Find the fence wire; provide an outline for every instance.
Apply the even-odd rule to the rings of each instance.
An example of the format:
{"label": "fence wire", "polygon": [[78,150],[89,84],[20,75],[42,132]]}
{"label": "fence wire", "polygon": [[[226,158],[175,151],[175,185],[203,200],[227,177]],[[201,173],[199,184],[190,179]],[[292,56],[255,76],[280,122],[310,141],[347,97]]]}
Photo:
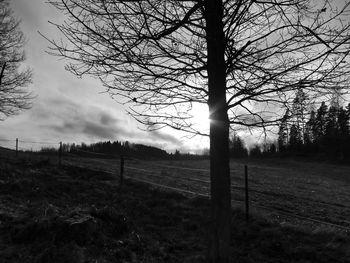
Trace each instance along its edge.
{"label": "fence wire", "polygon": [[[125,166],[126,171],[134,171],[146,178],[137,178],[134,176],[126,175],[125,178],[151,185],[157,187],[192,195],[210,198],[209,190],[210,182],[208,179],[209,170],[197,168],[183,167],[152,162],[144,163],[146,162],[135,158],[125,158],[131,162]],[[62,163],[69,165],[80,166],[86,168],[92,169],[98,165],[100,161],[107,162],[99,165],[105,166],[109,165],[113,171],[100,168],[95,170],[117,175],[119,164],[116,159],[120,156],[82,150],[77,149],[76,153],[63,152],[64,156],[69,158]],[[256,208],[273,212],[284,216],[314,223],[321,224],[340,229],[350,233],[350,227],[342,225],[289,212],[279,208],[262,205],[255,201],[250,201],[251,206]],[[268,191],[263,191],[252,188],[248,191],[257,194],[274,196],[279,195],[288,198],[293,198],[297,200],[302,200],[313,203],[322,204],[330,206],[335,206],[350,209],[350,206],[343,205],[330,202],[320,201],[309,198],[283,193],[279,193]],[[0,139],[0,146],[8,148],[11,150],[16,149],[16,140]],[[53,145],[60,145],[56,142],[33,141],[18,140],[18,142],[26,144]],[[179,184],[183,186],[183,181],[199,183],[195,185],[208,193],[199,192],[198,190],[189,190],[191,187],[195,189],[194,185],[186,184],[187,189],[179,188]],[[114,165],[110,165],[111,159],[93,158],[83,157],[77,153],[84,153],[92,156],[114,158],[115,162]],[[191,174],[187,177],[179,175],[179,171],[190,172],[195,172],[200,178],[193,178]],[[79,162],[84,159],[96,161],[78,165],[74,159],[79,158]],[[243,186],[231,184],[231,190],[245,190]],[[151,178],[156,178],[161,180],[170,179],[165,183],[152,181]],[[159,174],[158,168],[167,168],[166,172]],[[231,201],[244,203],[244,200],[240,200],[236,198]],[[176,175],[167,173],[172,169],[175,170]],[[19,150],[28,151],[28,148],[18,147]],[[342,220],[342,222],[350,225],[350,221]],[[141,165],[143,168],[132,166],[134,165]],[[169,186],[169,180],[173,184]]]}
{"label": "fence wire", "polygon": [[[209,186],[210,182],[208,180],[204,180],[193,178],[187,178],[176,174],[176,176],[167,174],[155,169],[141,168],[130,165],[126,165],[125,170],[128,174],[124,177],[130,180],[136,181],[151,185],[155,187],[162,188],[182,193],[206,197],[206,198],[210,198],[209,193]],[[286,217],[298,219],[303,221],[307,221],[312,223],[321,224],[343,230],[344,231],[350,232],[350,227],[322,220],[309,217],[286,211],[281,208],[271,207],[259,204],[255,201],[250,201],[251,206],[257,209],[270,211],[282,215]],[[185,189],[176,185],[181,185],[181,181],[191,181],[208,185],[207,194],[194,190]],[[156,167],[180,170],[187,170],[186,167],[171,166],[165,165],[159,165],[152,163],[152,166],[156,166]],[[113,167],[114,172],[103,170],[102,171],[116,175],[118,174],[118,166],[116,163]],[[306,198],[295,196],[293,198],[302,199],[316,203],[323,203],[323,202]],[[245,187],[236,185],[231,185],[232,190],[236,189],[244,191]],[[258,194],[272,194],[253,189],[249,189],[249,192],[254,192]],[[156,182],[152,178],[168,180],[166,183],[162,182]],[[244,203],[244,200],[239,200],[233,197],[232,201],[237,202]],[[327,203],[327,205],[334,206],[339,206],[339,204]],[[127,171],[141,172],[136,174],[134,173],[128,173]],[[341,221],[350,225],[350,222],[343,220]],[[142,176],[142,178],[136,178],[136,176]],[[142,165],[146,166],[148,165],[143,163]],[[186,185],[192,187],[194,185]],[[344,206],[348,209],[350,207]],[[292,196],[290,195],[286,197]]]}
{"label": "fence wire", "polygon": [[[350,227],[318,219],[313,218],[290,212],[280,209],[273,207],[265,206],[260,204],[255,201],[250,201],[251,206],[255,208],[266,210],[288,217],[298,219],[303,221],[307,221],[318,224],[322,224],[328,226],[340,229],[344,231],[350,232]],[[128,165],[129,166],[125,166],[126,170],[130,170],[139,171],[145,173],[149,177],[163,178],[168,178],[174,180],[184,180],[202,183],[206,184],[210,184],[210,181],[206,180],[202,180],[194,178],[188,178],[176,175],[176,177],[166,174],[157,175],[155,170],[151,170],[142,168],[139,168]],[[148,180],[136,178],[133,176],[127,176],[127,178],[135,181],[139,181],[151,185],[179,192],[187,193],[195,195],[203,196],[209,198],[209,194],[205,194],[195,191],[191,191],[155,182]],[[314,200],[310,198],[300,197],[296,196],[290,195],[283,197],[292,197],[296,199],[300,199],[311,202],[320,204],[321,203],[331,206],[341,206],[345,208],[350,208],[350,207],[338,204]],[[209,172],[208,170],[164,165],[160,165],[152,163],[153,166],[157,166],[163,168],[182,170],[195,171]],[[254,192],[258,194],[269,195],[276,195],[276,193],[266,192],[261,191],[254,189],[249,189],[249,192]],[[245,190],[245,187],[237,185],[231,185],[231,189]],[[242,200],[232,199],[233,202],[239,202],[243,203],[246,201]],[[343,220],[341,221],[350,225],[350,221]]]}

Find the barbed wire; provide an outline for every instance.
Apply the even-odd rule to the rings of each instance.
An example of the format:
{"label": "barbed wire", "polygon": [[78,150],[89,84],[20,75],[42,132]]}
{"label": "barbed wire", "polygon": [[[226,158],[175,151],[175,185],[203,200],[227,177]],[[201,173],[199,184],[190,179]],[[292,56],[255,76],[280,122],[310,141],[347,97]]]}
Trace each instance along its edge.
{"label": "barbed wire", "polygon": [[[254,201],[250,201],[251,205],[254,207],[276,212],[285,216],[296,218],[302,220],[320,224],[322,224],[338,228],[343,230],[350,231],[350,227],[348,227],[341,225],[309,217],[304,216],[281,210],[281,209],[264,206],[259,204]],[[179,188],[161,184],[152,182],[147,180],[127,176],[129,179],[146,183],[151,185],[165,188],[176,191],[185,193],[196,194],[202,196],[208,197],[210,195],[205,195],[200,193],[187,190]],[[170,176],[166,174],[161,175],[157,175],[152,171],[145,169],[128,166],[125,166],[125,168],[146,172],[153,177],[172,177],[172,179],[176,179],[187,180],[191,181],[191,179],[182,177],[176,177]],[[243,190],[246,188],[239,186],[231,185],[231,189],[238,189]],[[264,192],[253,189],[249,189],[249,190],[257,193],[264,194]],[[168,166],[166,167],[170,168],[171,167],[175,169],[182,168],[184,167]],[[245,202],[245,201],[234,199],[231,201],[240,202]],[[321,203],[323,203],[312,199],[308,201],[311,201]],[[336,205],[338,204],[326,203],[329,205]],[[209,183],[209,181],[205,181],[202,183]],[[298,198],[296,195],[292,197]],[[343,221],[347,223],[349,221]]]}
{"label": "barbed wire", "polygon": [[[296,214],[291,212],[283,211],[275,207],[270,207],[259,204],[255,201],[250,201],[251,205],[254,207],[263,209],[275,212],[280,214],[286,216],[315,223],[322,224],[338,228],[343,230],[350,231],[349,227],[325,221],[317,219]],[[168,178],[174,180],[184,180],[196,182],[201,183],[209,184],[211,182],[208,180],[204,180],[193,178],[188,178],[181,176],[175,176],[164,173],[164,174],[159,175],[154,172],[154,170],[139,168],[127,165],[125,168],[131,170],[139,171],[148,175],[152,177],[163,178]],[[194,195],[203,196],[208,198],[210,194],[205,194],[180,188],[153,182],[148,180],[137,178],[130,176],[126,176],[126,178],[136,181],[142,182],[156,187],[160,187],[171,190],[175,191]],[[153,166],[171,169],[192,171],[209,172],[209,170],[192,168],[158,164],[152,163]],[[298,197],[294,195],[290,195],[290,197],[298,198],[313,202],[322,203],[329,205],[335,206],[339,206],[339,204],[318,201],[310,198],[306,198]],[[77,150],[78,152],[82,152],[102,156],[117,157],[112,155],[82,150]],[[258,194],[262,194],[273,195],[274,193],[264,191],[260,191],[255,189],[249,189],[249,191],[254,192]],[[231,189],[237,189],[244,190],[245,188],[241,186],[235,185],[231,185]],[[43,142],[38,142],[22,141],[19,142],[34,143],[38,143],[42,144],[46,143],[51,144],[57,144],[59,143]],[[99,171],[104,172],[111,174],[115,174],[115,173],[101,169],[95,171]],[[10,140],[0,139],[0,141],[7,142],[14,142],[17,140]],[[245,202],[241,200],[232,199],[232,201],[239,202]],[[22,147],[18,147],[18,149],[23,150],[29,150]],[[350,208],[348,206],[340,205],[346,208]],[[79,156],[73,153],[68,153],[72,155]],[[69,162],[70,165],[74,165],[75,163]],[[137,159],[138,162],[142,160]],[[344,221],[347,223],[349,221]],[[283,196],[285,195],[279,194]]]}
{"label": "barbed wire", "polygon": [[[290,194],[284,194],[266,191],[263,191],[250,188],[249,191],[252,192],[265,195],[276,196],[276,195],[287,198],[293,198],[300,199],[312,202],[326,205],[331,206],[336,206],[350,209],[350,207],[342,204],[339,204],[322,201],[315,200],[311,198],[309,198],[297,196]],[[171,175],[165,174],[158,175],[156,174],[152,171],[145,169],[128,166],[124,167],[131,170],[134,170],[144,172],[153,177],[157,177],[162,178],[166,177],[172,179],[180,180],[184,180],[203,183],[207,184],[211,184],[209,180],[204,180],[193,178],[189,178],[181,176],[177,176],[175,177]],[[231,189],[245,190],[245,187],[231,184]],[[175,167],[178,168],[182,168],[180,167]]]}
{"label": "barbed wire", "polygon": [[[256,207],[261,209],[268,210],[274,212],[276,212],[285,216],[297,218],[301,220],[307,221],[315,223],[322,224],[340,229],[347,231],[350,231],[350,228],[345,226],[324,221],[296,214],[290,213],[286,211],[282,211],[281,209],[273,208],[265,206],[258,204],[254,201],[251,201],[253,207]],[[204,194],[179,188],[177,187],[173,187],[165,185],[158,183],[156,183],[146,180],[129,176],[125,176],[126,179],[130,179],[134,181],[140,182],[151,185],[157,187],[168,189],[174,191],[193,195],[197,196],[201,196],[209,199],[211,195],[207,194]],[[161,176],[151,173],[151,171],[148,171],[151,175],[155,177],[170,177],[166,175]],[[143,169],[139,169],[132,167],[128,166],[129,170],[131,168],[135,170],[147,171],[148,170]],[[232,201],[239,202],[245,202],[245,201],[234,199],[232,199]],[[108,171],[104,171],[104,172],[112,174],[114,174]],[[244,188],[242,187],[236,187],[242,189]],[[185,178],[180,178],[183,179],[187,179]],[[231,186],[231,188],[233,187],[235,186]]]}

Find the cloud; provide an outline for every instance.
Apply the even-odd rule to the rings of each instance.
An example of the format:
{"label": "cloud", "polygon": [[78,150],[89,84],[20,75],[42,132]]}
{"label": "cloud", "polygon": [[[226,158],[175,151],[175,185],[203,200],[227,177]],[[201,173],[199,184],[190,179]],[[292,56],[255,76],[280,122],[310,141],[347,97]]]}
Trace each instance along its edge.
{"label": "cloud", "polygon": [[[52,96],[41,100],[34,103],[34,107],[24,114],[12,119],[5,121],[10,126],[0,132],[0,137],[7,139],[14,139],[17,137],[23,140],[43,142],[51,142],[80,143],[82,142],[89,143],[108,140],[128,141],[134,143],[139,143],[164,149],[172,152],[178,149],[182,152],[193,152],[189,143],[184,144],[182,139],[184,135],[179,135],[171,130],[147,131],[137,128],[137,124],[130,116],[123,114],[117,109],[110,107],[95,105],[91,102],[87,104],[83,101],[78,102],[63,95],[54,93]],[[38,145],[24,145],[30,148]]]}
{"label": "cloud", "polygon": [[171,143],[180,144],[180,140],[178,138],[171,134],[166,133],[159,131],[153,131],[149,133],[151,136],[158,140],[166,141]]}
{"label": "cloud", "polygon": [[86,77],[80,79],[64,70],[65,61],[58,59],[45,53],[48,49],[48,42],[36,32],[39,31],[50,39],[59,39],[59,32],[46,21],[62,23],[64,16],[53,7],[41,0],[10,0],[11,4],[16,16],[22,19],[21,28],[28,40],[25,47],[27,56],[26,64],[32,68],[34,73],[33,84],[29,86],[37,97],[33,102],[33,108],[9,119],[0,123],[0,138],[15,140],[17,138],[30,141],[69,142],[84,142],[89,143],[104,140],[115,140],[146,144],[169,150],[180,149],[193,145],[193,140],[185,142],[183,136],[173,130],[164,130],[152,132],[148,132],[138,129],[138,123],[125,113],[124,106],[118,104],[106,93],[98,94],[104,88],[98,80]]}
{"label": "cloud", "polygon": [[116,133],[118,132],[114,127],[110,127],[105,125],[100,125],[100,123],[86,122],[85,125],[84,129],[82,131],[83,133],[94,137],[107,139],[114,138],[115,138]]}
{"label": "cloud", "polygon": [[116,127],[112,127],[100,124],[99,122],[95,122],[82,119],[81,118],[78,122],[70,120],[64,121],[59,125],[48,125],[45,127],[51,129],[60,134],[71,135],[74,137],[82,137],[80,138],[89,137],[99,139],[108,139],[106,140],[114,139],[119,132]]}
{"label": "cloud", "polygon": [[105,112],[102,112],[101,114],[100,123],[103,125],[110,125],[116,122],[117,121],[114,117],[110,115]]}
{"label": "cloud", "polygon": [[82,108],[78,108],[76,112],[71,114],[67,114],[60,120],[60,124],[52,123],[43,126],[54,131],[59,134],[72,135],[75,137],[99,139],[103,139],[112,140],[129,133],[122,120],[119,120],[112,115],[106,112],[101,109],[91,109],[87,111],[83,111]]}
{"label": "cloud", "polygon": [[135,143],[141,143],[163,148],[169,148],[180,147],[182,143],[176,136],[160,131],[156,131],[148,132],[138,129],[136,125],[131,121],[127,120],[128,116],[120,114],[120,112],[111,109],[98,106],[88,105],[84,103],[78,103],[64,96],[58,96],[46,100],[46,104],[41,102],[31,114],[42,121],[41,128],[51,131],[61,137],[83,140],[93,141],[104,140],[128,140]]}

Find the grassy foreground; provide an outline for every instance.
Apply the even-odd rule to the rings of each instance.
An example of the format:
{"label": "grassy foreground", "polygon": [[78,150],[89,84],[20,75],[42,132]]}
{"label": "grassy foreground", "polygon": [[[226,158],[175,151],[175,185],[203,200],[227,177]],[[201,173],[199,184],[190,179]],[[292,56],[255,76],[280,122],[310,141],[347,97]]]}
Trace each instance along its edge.
{"label": "grassy foreground", "polygon": [[[45,161],[12,160],[2,159],[0,163],[0,262],[68,262],[92,262],[96,263],[119,262],[205,262],[205,254],[209,216],[209,201],[201,198],[189,198],[178,194],[152,189],[147,185],[126,181],[122,188],[118,186],[114,178],[108,174],[87,169],[70,166],[57,167]],[[232,235],[232,262],[350,262],[350,233],[330,232],[285,226],[269,222],[263,218],[256,216],[247,224],[241,211],[233,211]]]}

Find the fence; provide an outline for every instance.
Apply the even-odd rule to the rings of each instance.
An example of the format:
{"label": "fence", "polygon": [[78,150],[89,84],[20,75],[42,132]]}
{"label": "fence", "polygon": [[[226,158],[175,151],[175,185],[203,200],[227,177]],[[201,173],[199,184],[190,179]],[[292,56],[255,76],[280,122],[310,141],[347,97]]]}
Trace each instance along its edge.
{"label": "fence", "polygon": [[[7,148],[11,150],[14,150],[17,156],[19,151],[33,151],[33,144],[34,145],[42,147],[43,146],[49,146],[54,148],[55,144],[57,146],[57,150],[60,146],[60,142],[53,142],[35,141],[19,140],[17,137],[15,140],[1,139],[0,138],[0,143],[2,147]],[[34,150],[39,150],[39,148],[35,146]],[[24,146],[26,147],[21,147],[22,144],[26,145]],[[27,146],[30,145],[30,147]]]}
{"label": "fence", "polygon": [[[62,159],[62,142],[34,141],[20,140],[17,138],[14,140],[0,139],[0,146],[4,148],[4,149],[13,150],[16,157],[18,157],[20,152],[31,152],[40,150],[43,146],[47,146],[47,147],[56,151],[57,151],[58,164],[61,165]],[[24,147],[21,146],[23,145]]]}
{"label": "fence", "polygon": [[[16,139],[17,140],[0,140],[1,143],[5,142],[14,144],[12,146],[18,156],[19,151],[25,149],[19,146],[22,144],[56,145],[58,152],[57,156],[59,164],[78,165],[75,159],[80,157],[79,164],[84,167],[93,168],[119,176],[120,183],[123,184],[124,178],[148,184],[153,186],[187,194],[210,198],[209,187],[210,189],[209,172],[207,169],[170,165],[166,163],[144,161],[132,158],[125,158],[122,156],[117,156],[80,150],[80,152],[91,156],[82,158],[80,154],[66,153],[62,153],[62,143],[25,141]],[[249,220],[250,207],[255,209],[269,211],[281,215],[290,219],[296,219],[305,222],[310,222],[314,224],[320,224],[350,232],[350,222],[345,220],[341,220],[342,224],[329,220],[317,218],[287,210],[285,207],[272,205],[268,202],[261,204],[258,199],[254,200],[250,195],[258,195],[261,199],[264,195],[273,198],[281,198],[282,194],[264,189],[260,190],[249,186],[248,166],[243,166],[240,173],[242,184],[232,184],[230,188],[236,192],[241,191],[243,197],[233,196],[232,200],[234,204],[239,203],[243,203],[246,216],[246,220]],[[297,200],[297,202],[307,202],[319,206],[328,206],[335,210],[336,208],[343,209],[350,212],[350,207],[346,205],[316,200],[308,197],[295,195],[284,193],[282,198]],[[106,157],[106,160],[100,157]],[[96,158],[91,157],[96,155]],[[110,168],[108,171],[106,167]],[[169,171],[176,171],[172,173]]]}
{"label": "fence", "polygon": [[[260,209],[271,211],[287,217],[293,218],[318,224],[326,225],[335,228],[333,227],[349,232],[350,230],[350,222],[343,220],[343,222],[347,224],[347,226],[314,218],[293,213],[286,211],[282,208],[270,207],[266,205],[262,205],[255,201],[249,200],[249,193],[256,193],[262,195],[271,195],[276,196],[276,194],[257,190],[248,187],[248,166],[243,166],[242,173],[244,180],[244,185],[241,186],[232,184],[231,187],[232,190],[241,190],[245,196],[242,201],[236,198],[232,199],[233,203],[238,202],[243,203],[245,207],[246,220],[249,220],[249,210],[250,206]],[[175,180],[186,180],[192,182],[200,183],[208,185],[207,189],[209,189],[210,181],[196,178],[185,178],[181,176],[172,177],[166,174],[159,175],[155,173],[156,170],[145,169],[129,166],[125,166],[125,170],[138,171],[143,173],[147,173],[147,176],[153,178],[167,178]],[[171,190],[184,193],[202,196],[210,198],[209,193],[202,193],[199,191],[190,191],[190,190],[159,183],[153,181],[137,178],[129,175],[124,177],[132,180],[141,182]],[[209,170],[173,166],[152,164],[161,168],[175,169],[183,171],[195,171],[205,173],[209,173]],[[318,204],[325,204],[331,206],[336,206],[339,204],[331,203],[326,203],[321,201],[313,200],[308,198],[293,196],[296,198]],[[344,208],[350,210],[349,206],[340,205]],[[285,196],[289,198],[290,194]]]}

